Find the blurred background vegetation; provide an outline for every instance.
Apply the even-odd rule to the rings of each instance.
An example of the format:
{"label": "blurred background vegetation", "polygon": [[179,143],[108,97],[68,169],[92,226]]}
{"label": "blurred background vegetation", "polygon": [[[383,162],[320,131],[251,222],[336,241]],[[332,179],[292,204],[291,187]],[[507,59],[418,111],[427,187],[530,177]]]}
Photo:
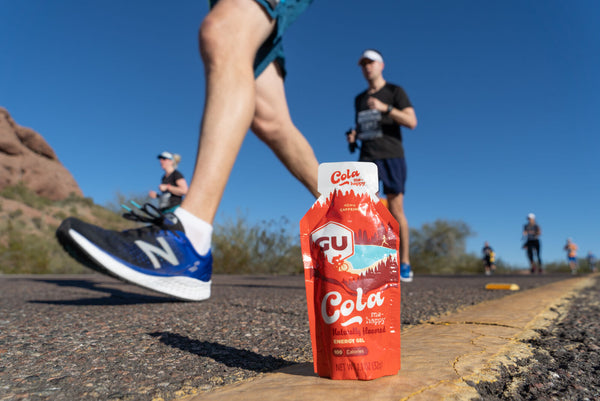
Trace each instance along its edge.
{"label": "blurred background vegetation", "polygon": [[[91,198],[71,197],[62,201],[52,201],[38,196],[24,186],[18,185],[0,190],[0,274],[41,274],[88,273],[92,271],[77,263],[65,253],[55,239],[55,230],[64,218],[73,216],[108,229],[121,230],[132,227],[132,222],[122,218],[120,205],[130,200],[142,204],[150,200],[145,196],[116,193],[115,201],[103,206],[96,205]],[[244,213],[239,213],[214,227],[213,241],[214,273],[221,274],[302,274],[303,270],[297,223],[284,218],[252,223]],[[466,252],[466,239],[474,234],[469,226],[461,221],[437,220],[411,229],[411,264],[416,274],[483,274],[483,262],[480,255]],[[496,274],[524,272],[522,268],[504,263],[500,257],[496,261]],[[547,272],[570,272],[567,262],[554,262],[543,266]],[[579,271],[583,273],[590,271],[587,260],[583,257],[579,262]]]}

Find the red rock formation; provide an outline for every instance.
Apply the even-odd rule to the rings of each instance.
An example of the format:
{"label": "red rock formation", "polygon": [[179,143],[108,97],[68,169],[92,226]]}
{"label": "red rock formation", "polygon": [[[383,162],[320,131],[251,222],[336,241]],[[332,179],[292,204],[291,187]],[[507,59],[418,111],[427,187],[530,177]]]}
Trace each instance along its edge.
{"label": "red rock formation", "polygon": [[83,196],[82,192],[74,178],[58,159],[54,151],[41,135],[29,128],[23,127],[16,124],[6,109],[0,107],[0,190],[8,186],[22,183],[39,195],[54,200],[61,200],[66,198],[71,194]]}

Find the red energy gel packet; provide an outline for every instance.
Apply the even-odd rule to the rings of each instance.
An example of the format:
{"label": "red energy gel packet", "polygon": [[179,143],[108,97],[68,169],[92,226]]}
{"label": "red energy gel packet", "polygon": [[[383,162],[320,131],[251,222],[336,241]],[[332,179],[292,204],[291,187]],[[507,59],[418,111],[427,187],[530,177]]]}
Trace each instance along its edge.
{"label": "red energy gel packet", "polygon": [[355,162],[324,163],[319,166],[319,191],[321,195],[300,222],[300,230],[310,328],[315,372],[320,376],[335,379],[351,379],[370,380],[381,376],[397,374],[400,368],[400,303],[401,299],[398,255],[399,251],[398,223],[376,195],[378,188],[377,166],[373,163]]}

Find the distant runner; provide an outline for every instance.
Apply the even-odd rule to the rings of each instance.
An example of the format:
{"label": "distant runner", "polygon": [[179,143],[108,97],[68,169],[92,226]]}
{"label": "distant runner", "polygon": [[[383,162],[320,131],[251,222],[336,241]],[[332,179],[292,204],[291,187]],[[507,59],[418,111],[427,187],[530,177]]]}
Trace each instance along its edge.
{"label": "distant runner", "polygon": [[158,155],[161,167],[165,172],[161,180],[159,187],[160,194],[153,190],[148,192],[149,198],[158,199],[158,207],[161,212],[172,212],[182,203],[183,196],[187,194],[188,186],[183,174],[177,168],[182,156],[165,151]]}
{"label": "distant runner", "polygon": [[569,265],[571,272],[573,275],[577,273],[577,249],[578,249],[577,245],[573,242],[571,238],[568,238],[565,247],[564,245],[564,249],[567,253],[567,257]]}
{"label": "distant runner", "polygon": [[591,272],[595,273],[597,271],[596,264],[597,261],[595,255],[590,251],[587,256],[588,265]]}
{"label": "distant runner", "polygon": [[[540,254],[540,244],[539,237],[541,234],[541,229],[535,220],[535,216],[532,212],[527,215],[528,222],[523,229],[523,236],[526,237],[526,241],[523,247],[526,249],[528,258],[530,263],[530,270],[533,275],[537,270],[540,275],[543,272]],[[537,265],[533,258],[537,256]]]}
{"label": "distant runner", "polygon": [[482,250],[485,270],[485,275],[488,276],[492,274],[495,270],[496,269],[495,262],[495,253],[487,241],[486,241]]}

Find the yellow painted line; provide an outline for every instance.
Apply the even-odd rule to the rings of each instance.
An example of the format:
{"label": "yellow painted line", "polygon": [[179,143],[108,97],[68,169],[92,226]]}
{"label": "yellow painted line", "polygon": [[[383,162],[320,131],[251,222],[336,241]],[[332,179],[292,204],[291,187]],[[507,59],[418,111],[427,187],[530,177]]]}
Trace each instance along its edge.
{"label": "yellow painted line", "polygon": [[490,290],[507,290],[516,291],[520,289],[520,288],[517,284],[511,283],[490,283],[485,286],[485,289]]}

